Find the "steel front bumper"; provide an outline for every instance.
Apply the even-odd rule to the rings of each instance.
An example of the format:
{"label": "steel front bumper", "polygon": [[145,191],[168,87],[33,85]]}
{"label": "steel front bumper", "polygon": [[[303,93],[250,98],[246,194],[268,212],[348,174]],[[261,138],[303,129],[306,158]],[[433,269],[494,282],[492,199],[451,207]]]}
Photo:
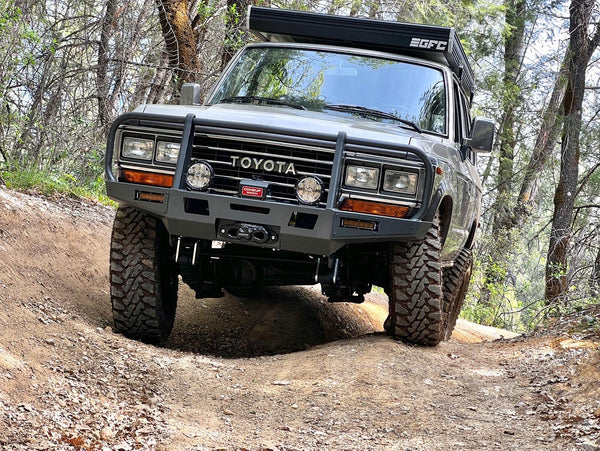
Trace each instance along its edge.
{"label": "steel front bumper", "polygon": [[[250,245],[318,255],[330,255],[346,244],[414,240],[423,239],[431,225],[431,221],[382,217],[365,214],[279,203],[262,200],[238,198],[181,190],[162,188],[111,181],[107,181],[107,195],[121,203],[151,213],[163,221],[170,234],[183,237],[233,242]],[[261,243],[241,238],[228,238],[222,234],[223,227],[230,224],[248,224],[261,226],[276,235],[276,239]],[[342,226],[343,218],[361,220],[376,223],[376,231]]]}

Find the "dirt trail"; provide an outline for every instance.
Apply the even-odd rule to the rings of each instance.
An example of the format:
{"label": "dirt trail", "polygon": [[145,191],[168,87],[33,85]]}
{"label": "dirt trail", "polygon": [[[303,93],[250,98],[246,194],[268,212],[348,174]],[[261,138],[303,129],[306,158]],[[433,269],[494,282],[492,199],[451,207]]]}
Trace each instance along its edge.
{"label": "dirt trail", "polygon": [[180,302],[173,336],[164,350],[141,344],[112,333],[107,273],[112,210],[68,199],[50,201],[0,188],[0,449],[188,450],[221,449],[232,450],[373,449],[426,450],[465,449],[600,450],[600,354],[598,342],[569,335],[547,335],[534,338],[509,338],[508,332],[477,327],[461,321],[452,340],[432,349],[404,345],[382,334],[382,322],[386,315],[385,296],[373,294],[364,305],[327,304],[315,288],[269,289],[261,300],[229,297],[197,301],[189,290],[180,288]]}

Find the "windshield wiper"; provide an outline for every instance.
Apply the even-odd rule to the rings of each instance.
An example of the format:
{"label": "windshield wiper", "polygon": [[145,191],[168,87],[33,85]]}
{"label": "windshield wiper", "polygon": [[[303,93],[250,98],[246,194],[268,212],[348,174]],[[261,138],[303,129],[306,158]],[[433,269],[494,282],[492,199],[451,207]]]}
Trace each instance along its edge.
{"label": "windshield wiper", "polygon": [[387,119],[396,121],[409,126],[419,133],[422,133],[422,129],[418,125],[411,121],[386,112],[357,105],[345,104],[328,104],[323,106],[323,109],[327,109],[335,111],[354,113],[364,116],[371,116],[383,119]]}
{"label": "windshield wiper", "polygon": [[269,104],[287,106],[293,108],[303,110],[307,109],[302,105],[287,101],[268,97],[256,96],[230,96],[232,97],[227,97],[218,101],[218,103],[245,103],[260,102]]}

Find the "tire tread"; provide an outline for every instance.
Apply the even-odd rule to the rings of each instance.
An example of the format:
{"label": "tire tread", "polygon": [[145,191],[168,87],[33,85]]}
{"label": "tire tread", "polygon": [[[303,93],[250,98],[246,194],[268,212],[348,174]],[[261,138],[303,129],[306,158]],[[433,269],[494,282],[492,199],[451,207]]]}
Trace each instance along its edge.
{"label": "tire tread", "polygon": [[154,344],[164,344],[172,329],[177,301],[177,274],[174,262],[168,262],[168,248],[165,244],[167,232],[157,219],[136,209],[121,206],[116,213],[111,240],[110,267],[111,298],[114,323],[116,331],[135,339]]}
{"label": "tire tread", "polygon": [[386,331],[398,339],[411,343],[428,346],[436,346],[443,338],[443,309],[441,257],[441,246],[439,222],[437,216],[424,240],[418,242],[396,243],[392,244],[391,284],[389,292],[390,304],[390,315],[385,327]]}

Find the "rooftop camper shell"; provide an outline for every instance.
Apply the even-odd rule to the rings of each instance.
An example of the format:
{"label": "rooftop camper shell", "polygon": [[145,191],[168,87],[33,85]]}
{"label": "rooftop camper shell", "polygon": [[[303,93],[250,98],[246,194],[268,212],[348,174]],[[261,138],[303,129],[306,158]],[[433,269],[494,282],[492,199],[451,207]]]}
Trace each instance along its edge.
{"label": "rooftop camper shell", "polygon": [[403,23],[362,18],[329,15],[309,12],[293,11],[262,7],[250,6],[247,17],[247,28],[262,41],[309,43],[368,49],[412,56],[441,63],[448,66],[458,78],[462,87],[471,98],[474,90],[474,75],[458,36],[454,28],[448,27]]}

